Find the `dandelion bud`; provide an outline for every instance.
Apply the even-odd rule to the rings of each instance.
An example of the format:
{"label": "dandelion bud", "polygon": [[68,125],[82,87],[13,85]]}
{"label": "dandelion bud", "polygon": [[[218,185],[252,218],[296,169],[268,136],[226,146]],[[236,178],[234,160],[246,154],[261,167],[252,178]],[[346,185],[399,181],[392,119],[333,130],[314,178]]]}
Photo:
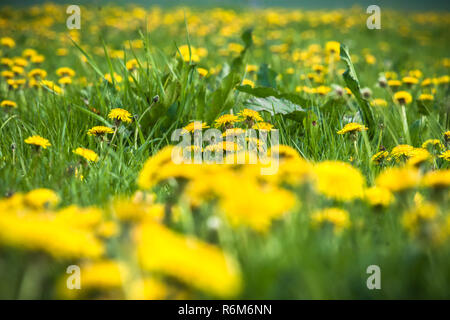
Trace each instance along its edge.
{"label": "dandelion bud", "polygon": [[368,88],[365,88],[361,89],[361,95],[362,95],[364,99],[369,99],[371,97],[372,93],[372,91]]}
{"label": "dandelion bud", "polygon": [[386,88],[387,86],[387,82],[386,78],[382,77],[381,76],[378,80],[378,85],[383,88]]}

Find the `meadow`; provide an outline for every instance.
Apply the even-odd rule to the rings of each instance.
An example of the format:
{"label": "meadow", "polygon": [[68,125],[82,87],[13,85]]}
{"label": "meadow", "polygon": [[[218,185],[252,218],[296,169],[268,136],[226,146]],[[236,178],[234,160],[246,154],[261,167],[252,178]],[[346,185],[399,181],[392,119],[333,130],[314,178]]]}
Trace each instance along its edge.
{"label": "meadow", "polygon": [[[325,10],[173,7],[81,6],[81,28],[68,30],[66,6],[49,4],[19,8],[1,7],[0,18],[0,299],[385,299],[450,298],[450,170],[449,12],[406,12],[383,9],[381,30],[367,29],[365,8]],[[213,130],[227,141],[200,141],[181,147],[171,137],[176,130],[188,138]],[[190,159],[203,154],[218,156],[226,163],[179,163],[180,151]],[[380,281],[369,279],[368,266],[378,266]],[[268,175],[261,171],[275,163],[277,170]],[[261,155],[255,162],[248,161],[256,154]]]}

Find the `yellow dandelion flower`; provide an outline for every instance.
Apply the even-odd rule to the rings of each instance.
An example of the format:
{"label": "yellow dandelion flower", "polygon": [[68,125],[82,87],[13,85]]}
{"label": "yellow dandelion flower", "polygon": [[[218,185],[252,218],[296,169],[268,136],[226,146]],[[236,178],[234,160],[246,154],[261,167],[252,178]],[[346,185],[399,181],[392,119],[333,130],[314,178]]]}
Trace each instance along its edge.
{"label": "yellow dandelion flower", "polygon": [[255,83],[251,80],[247,79],[244,79],[242,82],[243,87],[244,85],[248,85],[252,87],[252,88],[255,87]]}
{"label": "yellow dandelion flower", "polygon": [[365,58],[366,63],[372,65],[376,63],[376,59],[375,56],[374,56],[371,54],[367,54],[366,53]]}
{"label": "yellow dandelion flower", "polygon": [[137,244],[137,255],[141,265],[145,270],[162,273],[175,278],[195,288],[220,297],[232,297],[236,295],[240,292],[241,284],[241,277],[239,268],[234,260],[233,260],[219,248],[196,239],[192,237],[188,237],[177,233],[160,224],[154,223],[145,223],[138,227],[134,234],[134,238]]}
{"label": "yellow dandelion flower", "polygon": [[296,159],[300,158],[300,156],[297,150],[289,146],[285,145],[279,145],[272,147],[269,151],[269,155],[272,157],[276,156],[280,159]]}
{"label": "yellow dandelion flower", "polygon": [[395,168],[389,168],[385,170],[379,174],[375,181],[376,186],[387,189],[392,192],[397,192],[410,189],[417,187],[420,181],[420,174],[418,170],[412,167],[397,167]]}
{"label": "yellow dandelion flower", "polygon": [[403,83],[399,80],[391,79],[393,80],[388,80],[388,86],[392,88],[397,88],[401,86],[402,84]]}
{"label": "yellow dandelion flower", "polygon": [[389,152],[383,150],[378,152],[371,157],[371,161],[374,162],[378,164],[382,163],[389,155]]}
{"label": "yellow dandelion flower", "polygon": [[116,83],[121,83],[123,80],[122,76],[114,72],[112,77],[110,73],[105,74],[104,77],[108,83],[113,84],[113,78]]}
{"label": "yellow dandelion flower", "polygon": [[340,58],[340,43],[336,41],[328,41],[325,46],[325,49],[326,53],[333,57],[334,59],[339,60]]}
{"label": "yellow dandelion flower", "polygon": [[245,109],[241,111],[238,114],[241,118],[242,121],[254,122],[263,121],[263,119],[257,111],[249,109]]}
{"label": "yellow dandelion flower", "polygon": [[50,215],[21,215],[9,213],[0,214],[0,243],[3,245],[22,248],[35,251],[42,251],[47,253],[54,257],[59,258],[73,259],[80,258],[99,258],[104,252],[103,244],[88,231],[77,228],[53,219]]}
{"label": "yellow dandelion flower", "polygon": [[226,114],[219,117],[219,118],[215,120],[215,127],[218,128],[222,126],[226,127],[224,128],[228,128],[231,126],[235,123],[240,121],[239,117],[235,115],[230,114]]}
{"label": "yellow dandelion flower", "polygon": [[123,122],[130,123],[132,122],[132,116],[127,110],[120,108],[113,108],[108,115],[109,118],[112,119]]}
{"label": "yellow dandelion flower", "polygon": [[36,50],[29,48],[25,49],[24,49],[22,53],[22,56],[28,59],[29,59],[33,56],[38,54]]}
{"label": "yellow dandelion flower", "polygon": [[38,69],[33,69],[28,73],[28,77],[36,79],[41,78],[39,79],[43,79],[46,78],[47,74],[47,72],[45,70],[36,68]]}
{"label": "yellow dandelion flower", "polygon": [[312,70],[316,72],[316,73],[320,73],[324,71],[324,69],[325,69],[323,65],[313,65],[312,68]]}
{"label": "yellow dandelion flower", "polygon": [[14,65],[14,61],[12,59],[4,57],[0,58],[0,65],[6,66],[8,67],[12,67]]}
{"label": "yellow dandelion flower", "polygon": [[100,224],[96,230],[96,233],[99,237],[107,239],[117,236],[120,232],[120,225],[114,221],[105,221]]}
{"label": "yellow dandelion flower", "polygon": [[417,78],[409,76],[402,78],[402,82],[409,85],[413,85],[418,83],[420,81]]}
{"label": "yellow dandelion flower", "polygon": [[440,149],[444,149],[444,145],[441,143],[439,139],[429,139],[422,143],[422,148],[426,149],[431,146],[431,147]]}
{"label": "yellow dandelion flower", "polygon": [[204,77],[208,74],[208,70],[204,68],[197,68],[197,72],[203,77]]}
{"label": "yellow dandelion flower", "polygon": [[450,81],[450,76],[446,75],[445,75],[443,76],[442,76],[437,79],[437,83],[440,84],[448,84]]}
{"label": "yellow dandelion flower", "polygon": [[404,144],[400,145],[398,145],[392,149],[392,150],[390,154],[391,158],[389,159],[393,159],[397,161],[397,162],[403,159],[403,160],[409,158],[411,155],[414,149],[414,147],[410,145]]}
{"label": "yellow dandelion flower", "polygon": [[87,134],[91,136],[102,136],[108,134],[110,134],[114,132],[111,128],[104,126],[95,126],[88,130]]}
{"label": "yellow dandelion flower", "polygon": [[75,205],[71,205],[61,209],[57,211],[54,217],[55,221],[62,222],[77,228],[81,229],[90,230],[94,230],[102,221],[103,212],[99,208],[93,207],[79,207]]}
{"label": "yellow dandelion flower", "polygon": [[417,166],[421,165],[423,163],[427,162],[431,162],[433,158],[429,151],[423,148],[414,148],[411,152],[408,159],[407,163],[408,165]]}
{"label": "yellow dandelion flower", "polygon": [[81,156],[87,160],[91,162],[97,162],[99,159],[99,157],[97,153],[89,149],[79,147],[78,149],[73,150],[73,154],[74,153]]}
{"label": "yellow dandelion flower", "polygon": [[377,98],[379,99],[375,99],[371,101],[371,106],[378,107],[386,107],[387,105],[387,101],[383,99],[381,99]]}
{"label": "yellow dandelion flower", "polygon": [[240,53],[244,50],[244,46],[238,43],[233,43],[233,42],[228,44],[228,51],[231,52],[236,53]]}
{"label": "yellow dandelion flower", "polygon": [[0,107],[5,108],[17,108],[17,103],[13,101],[8,100],[4,100],[0,103]]}
{"label": "yellow dandelion flower", "polygon": [[286,74],[287,74],[291,75],[295,73],[295,69],[291,67],[287,69],[286,70]]}
{"label": "yellow dandelion flower", "polygon": [[143,278],[132,282],[129,297],[132,300],[163,300],[173,293],[168,286],[160,280],[148,277]]}
{"label": "yellow dandelion flower", "polygon": [[94,289],[105,289],[120,288],[125,280],[129,274],[126,266],[116,261],[110,260],[101,260],[99,261],[87,263],[81,266],[82,282],[82,288],[87,290]]}
{"label": "yellow dandelion flower", "polygon": [[399,91],[394,94],[394,101],[398,103],[398,104],[405,105],[410,104],[412,101],[412,97],[410,93],[405,91]]}
{"label": "yellow dandelion flower", "polygon": [[432,221],[437,217],[438,213],[438,208],[435,204],[429,203],[424,203],[405,213],[402,218],[402,224],[407,231],[412,235],[416,235],[425,224]]}
{"label": "yellow dandelion flower", "polygon": [[183,61],[187,62],[191,61],[194,62],[198,62],[200,61],[200,57],[199,53],[196,48],[191,46],[190,49],[188,45],[183,45],[178,48],[180,54],[181,54]]}
{"label": "yellow dandelion flower", "polygon": [[50,146],[51,146],[50,142],[46,139],[41,137],[42,136],[35,135],[33,136],[31,136],[24,140],[24,142],[28,144],[38,146],[36,147],[41,147],[45,149]]}
{"label": "yellow dandelion flower", "polygon": [[444,137],[446,140],[450,140],[450,130],[448,131],[447,131],[443,133]]}
{"label": "yellow dandelion flower", "polygon": [[184,164],[182,163],[183,159],[182,148],[171,146],[166,146],[146,161],[138,177],[138,186],[142,189],[149,189],[160,182],[170,178],[191,179],[197,175],[198,175],[198,171],[202,169],[202,166]]}
{"label": "yellow dandelion flower", "polygon": [[121,262],[113,260],[102,259],[97,261],[84,262],[80,267],[81,283],[81,290],[72,290],[67,287],[67,277],[62,277],[57,285],[58,289],[58,293],[61,298],[68,299],[78,299],[84,297],[95,297],[95,294],[101,294],[107,291],[107,295],[114,294],[119,294],[120,290],[124,284],[129,278],[130,275],[129,270],[125,264]]}
{"label": "yellow dandelion flower", "polygon": [[273,220],[282,218],[286,214],[293,209],[296,204],[295,196],[289,191],[269,185],[262,187],[258,185],[255,180],[229,174],[221,179],[219,183],[222,189],[219,198],[219,207],[224,213],[229,223],[234,227],[243,226],[247,226],[259,232],[267,232],[271,226]]}
{"label": "yellow dandelion flower", "polygon": [[129,222],[138,222],[147,220],[150,221],[152,220],[161,222],[164,217],[164,204],[155,203],[154,200],[156,198],[154,194],[146,194],[145,198],[141,199],[135,197],[131,199],[119,198],[115,199],[112,204],[114,214],[119,220]]}
{"label": "yellow dandelion flower", "polygon": [[56,55],[59,56],[67,56],[68,52],[69,51],[65,48],[58,48],[56,51]]}
{"label": "yellow dandelion flower", "polygon": [[45,59],[46,58],[42,55],[35,55],[31,57],[31,62],[35,64],[39,64],[43,62]]}
{"label": "yellow dandelion flower", "polygon": [[397,77],[397,73],[392,71],[388,71],[384,73],[386,79],[396,79]]}
{"label": "yellow dandelion flower", "polygon": [[388,189],[377,187],[376,186],[365,190],[365,194],[364,199],[372,206],[388,207],[394,200],[394,196]]}
{"label": "yellow dandelion flower", "polygon": [[450,150],[448,150],[444,152],[440,155],[438,156],[441,158],[442,158],[447,161],[450,161]]}
{"label": "yellow dandelion flower", "polygon": [[36,209],[40,209],[48,207],[54,207],[59,203],[60,199],[58,195],[52,190],[44,188],[38,188],[40,189],[35,189],[25,194],[24,199],[24,203],[29,206]]}
{"label": "yellow dandelion flower", "polygon": [[359,170],[346,163],[337,161],[325,161],[315,165],[313,170],[316,177],[316,187],[319,192],[330,198],[342,201],[349,201],[358,198],[362,198],[365,184],[365,179]]}
{"label": "yellow dandelion flower", "polygon": [[426,187],[439,188],[446,188],[450,186],[450,169],[446,169],[444,170],[438,170],[429,172],[425,174],[422,180],[422,185]]}
{"label": "yellow dandelion flower", "polygon": [[248,64],[250,65],[246,65],[246,73],[257,72],[259,69],[260,68],[256,65]]}
{"label": "yellow dandelion flower", "polygon": [[62,93],[64,91],[61,88],[52,81],[48,80],[41,80],[41,84],[49,89],[55,93],[58,94]]}
{"label": "yellow dandelion flower", "polygon": [[364,131],[368,129],[366,126],[356,123],[349,123],[345,125],[343,129],[339,130],[337,133],[341,135],[347,133],[355,132],[359,132]]}
{"label": "yellow dandelion flower", "polygon": [[422,87],[427,87],[431,85],[432,83],[432,79],[428,78],[427,78],[423,80],[421,84]]}
{"label": "yellow dandelion flower", "polygon": [[137,60],[136,59],[132,59],[128,61],[127,60],[126,67],[128,71],[136,70],[139,65]]}
{"label": "yellow dandelion flower", "polygon": [[28,61],[27,60],[20,57],[16,57],[14,58],[13,59],[14,65],[20,67],[24,68],[28,65]]}
{"label": "yellow dandelion flower", "polygon": [[10,79],[14,77],[14,73],[12,71],[6,70],[1,72],[1,76],[9,80]]}
{"label": "yellow dandelion flower", "polygon": [[74,77],[75,75],[75,71],[73,69],[66,67],[60,67],[62,68],[58,68],[56,71],[57,76],[62,77],[66,77],[64,76],[70,77]]}
{"label": "yellow dandelion flower", "polygon": [[22,75],[24,72],[24,68],[19,66],[13,66],[11,69],[12,72],[16,75]]}
{"label": "yellow dandelion flower", "polygon": [[64,86],[64,85],[68,85],[72,83],[72,78],[67,76],[65,76],[63,77],[59,79],[58,78],[58,83]]}
{"label": "yellow dandelion flower", "polygon": [[316,88],[315,87],[314,93],[316,93],[322,96],[324,96],[328,94],[332,89],[330,87],[326,86],[320,86]]}
{"label": "yellow dandelion flower", "polygon": [[259,130],[264,130],[269,131],[273,129],[274,128],[273,125],[267,122],[256,122],[252,127],[252,129]]}
{"label": "yellow dandelion flower", "polygon": [[183,127],[182,132],[182,134],[193,132],[196,130],[200,130],[202,129],[209,128],[209,127],[206,122],[194,121]]}
{"label": "yellow dandelion flower", "polygon": [[423,75],[422,71],[421,71],[417,69],[415,70],[411,70],[408,72],[409,76],[416,78],[421,78]]}
{"label": "yellow dandelion flower", "polygon": [[227,130],[221,135],[224,137],[237,136],[241,136],[239,135],[245,134],[245,130],[244,130],[241,128],[233,128],[229,129],[225,129]]}
{"label": "yellow dandelion flower", "polygon": [[434,100],[434,96],[431,94],[427,94],[423,93],[419,96],[418,100],[421,101],[432,101]]}
{"label": "yellow dandelion flower", "polygon": [[331,225],[336,233],[338,233],[342,231],[350,226],[350,220],[349,213],[345,210],[338,208],[327,208],[320,211],[314,212],[311,217],[312,224],[315,228],[326,225]]}
{"label": "yellow dandelion flower", "polygon": [[15,39],[13,39],[9,37],[3,37],[1,38],[0,39],[0,44],[5,47],[12,48],[14,48],[16,44],[14,40]]}

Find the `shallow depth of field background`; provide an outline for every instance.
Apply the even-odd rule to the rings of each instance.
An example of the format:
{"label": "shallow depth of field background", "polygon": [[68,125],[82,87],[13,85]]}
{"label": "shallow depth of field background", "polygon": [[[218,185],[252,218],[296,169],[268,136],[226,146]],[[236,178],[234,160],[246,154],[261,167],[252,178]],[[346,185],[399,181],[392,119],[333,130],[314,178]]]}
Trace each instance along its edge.
{"label": "shallow depth of field background", "polygon": [[[0,9],[0,299],[221,299],[382,299],[449,298],[450,270],[450,150],[449,111],[450,17],[448,1],[358,1],[288,1],[140,1],[133,5],[122,2],[81,1],[81,30],[67,30],[66,2],[17,1]],[[247,165],[172,164],[172,131],[182,128],[191,135],[193,120],[224,133],[279,129],[279,149],[269,144],[269,159],[279,153],[279,170],[275,175],[262,176],[260,170],[265,164]],[[377,3],[381,8],[381,30],[368,30],[366,6]],[[381,270],[381,290],[368,290],[366,268],[376,264]],[[69,290],[66,270],[71,264],[81,268],[81,290]],[[236,151],[237,146],[204,143],[201,150]]]}

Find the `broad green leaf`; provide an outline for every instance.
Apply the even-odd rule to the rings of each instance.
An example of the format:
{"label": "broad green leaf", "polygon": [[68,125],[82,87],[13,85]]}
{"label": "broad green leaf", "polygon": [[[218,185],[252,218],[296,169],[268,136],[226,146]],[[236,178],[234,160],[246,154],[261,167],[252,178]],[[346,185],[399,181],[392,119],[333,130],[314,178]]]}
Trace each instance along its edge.
{"label": "broad green leaf", "polygon": [[277,90],[273,88],[269,87],[256,87],[252,88],[252,87],[248,85],[243,86],[237,86],[235,89],[241,92],[247,93],[255,97],[265,98],[272,96],[276,98],[283,99],[287,100],[295,104],[297,104],[303,107],[310,107],[310,102],[296,94],[292,93],[281,93]]}
{"label": "broad green leaf", "polygon": [[298,105],[293,103],[289,100],[276,98],[276,97],[271,96],[264,98],[252,98],[243,103],[245,107],[256,111],[262,111],[270,113],[272,115],[279,115],[277,114],[285,115],[286,117],[296,121],[300,121],[301,122],[306,115],[306,110]]}

